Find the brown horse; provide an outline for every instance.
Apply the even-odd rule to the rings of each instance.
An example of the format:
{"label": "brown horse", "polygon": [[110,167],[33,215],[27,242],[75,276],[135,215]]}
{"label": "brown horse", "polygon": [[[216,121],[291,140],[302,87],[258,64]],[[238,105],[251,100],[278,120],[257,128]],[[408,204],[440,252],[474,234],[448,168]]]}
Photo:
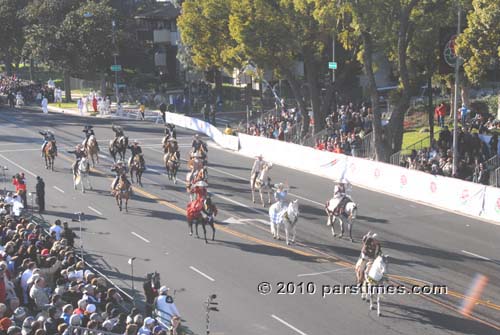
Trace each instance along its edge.
{"label": "brown horse", "polygon": [[179,149],[178,144],[176,139],[170,138],[166,136],[162,141],[163,149],[164,149],[164,153],[172,153],[170,154],[177,152]]}
{"label": "brown horse", "polygon": [[125,200],[125,209],[127,213],[128,211],[128,201],[130,197],[131,193],[131,187],[130,183],[126,178],[125,176],[121,176],[117,186],[112,192],[116,200],[116,202],[121,212],[122,208],[123,200]]}
{"label": "brown horse", "polygon": [[130,163],[129,168],[131,181],[133,184],[134,180],[134,172],[135,174],[137,183],[142,187],[142,175],[145,170],[145,165],[144,160],[142,154],[140,154],[135,156],[133,160],[130,161]]}
{"label": "brown horse", "polygon": [[[95,136],[91,135],[88,140],[85,147],[86,151],[87,152],[89,157],[92,161],[92,167],[95,167],[95,161],[99,163],[98,149],[97,142]],[[97,159],[94,161],[94,157]]]}
{"label": "brown horse", "polygon": [[44,160],[45,158],[46,169],[50,169],[49,168],[53,171],[54,171],[54,163],[57,152],[56,142],[54,141],[49,141],[45,147],[45,148],[43,152]]}
{"label": "brown horse", "polygon": [[164,162],[167,173],[169,180],[173,180],[175,185],[177,180],[176,177],[180,164],[179,158],[180,154],[177,152],[172,154],[166,153],[164,156]]}

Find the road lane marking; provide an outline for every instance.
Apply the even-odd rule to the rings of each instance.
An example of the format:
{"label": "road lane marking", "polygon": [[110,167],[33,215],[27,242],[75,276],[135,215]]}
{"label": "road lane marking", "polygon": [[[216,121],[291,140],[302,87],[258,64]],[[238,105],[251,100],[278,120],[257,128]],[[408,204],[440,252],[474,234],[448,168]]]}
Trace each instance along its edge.
{"label": "road lane marking", "polygon": [[137,237],[147,243],[151,243],[150,242],[149,240],[134,232],[131,232],[131,234]]}
{"label": "road lane marking", "polygon": [[216,280],[199,270],[193,266],[188,267],[195,272],[199,274],[209,280],[213,282]]}
{"label": "road lane marking", "polygon": [[303,274],[299,274],[298,277],[313,276],[318,275],[331,273],[336,272],[350,270],[350,271],[353,269],[349,268],[346,268],[342,267],[337,269],[326,271],[313,273]]}
{"label": "road lane marking", "polygon": [[61,193],[63,193],[64,195],[65,191],[56,186],[54,186],[52,187]]}
{"label": "road lane marking", "polygon": [[481,259],[489,261],[493,261],[492,260],[486,257],[470,252],[469,252],[465,250],[460,250],[464,253]]}
{"label": "road lane marking", "polygon": [[5,155],[0,154],[0,157],[17,167],[23,170],[32,176],[34,177],[38,176],[36,174],[18,164],[4,156]]}
{"label": "road lane marking", "polygon": [[300,330],[289,323],[280,318],[273,314],[270,316],[279,322],[293,330],[297,333],[303,335],[307,335],[306,333]]}
{"label": "road lane marking", "polygon": [[90,206],[88,206],[88,209],[92,210],[93,212],[97,213],[97,214],[102,216],[103,214],[101,212],[94,208]]}
{"label": "road lane marking", "polygon": [[147,168],[147,170],[160,174],[161,174],[158,170],[151,168]]}

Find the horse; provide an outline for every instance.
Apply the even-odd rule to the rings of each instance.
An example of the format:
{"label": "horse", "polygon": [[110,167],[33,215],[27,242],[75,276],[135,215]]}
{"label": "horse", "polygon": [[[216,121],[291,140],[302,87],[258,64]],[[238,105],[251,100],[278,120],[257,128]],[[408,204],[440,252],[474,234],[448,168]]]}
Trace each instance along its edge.
{"label": "horse", "polygon": [[[278,202],[272,205],[269,209],[269,215],[270,219],[271,231],[274,239],[280,239],[279,233],[280,225],[284,223],[285,228],[285,232],[286,244],[289,245],[295,242],[296,230],[296,225],[298,220],[299,214],[299,209],[298,200],[294,200],[287,205],[286,208],[280,208],[280,203]],[[292,233],[292,237],[293,238],[289,239],[289,234]]]}
{"label": "horse", "polygon": [[164,149],[164,153],[174,153],[178,151],[179,149],[177,141],[166,135],[162,141],[163,149]]}
{"label": "horse", "polygon": [[55,141],[49,141],[46,145],[43,152],[43,156],[45,160],[46,168],[46,169],[50,169],[54,172],[54,163],[56,155],[57,150]]}
{"label": "horse", "polygon": [[208,225],[211,227],[212,231],[212,241],[216,240],[215,239],[215,227],[213,218],[205,217],[204,216],[200,214],[200,215],[190,220],[188,218],[189,235],[192,236],[193,234],[193,223],[195,226],[195,230],[197,239],[198,238],[200,238],[198,232],[198,226],[201,225],[203,229],[205,243],[208,243],[207,236],[207,231],[206,226]]}
{"label": "horse", "polygon": [[142,175],[145,170],[145,165],[144,160],[142,154],[141,154],[134,156],[134,159],[129,162],[129,168],[131,181],[133,184],[134,180],[133,175],[135,173],[137,183],[142,187]]}
{"label": "horse", "polygon": [[257,189],[259,192],[262,205],[265,207],[265,204],[263,194],[265,191],[268,195],[268,204],[271,205],[271,197],[272,189],[271,180],[268,176],[269,170],[273,165],[269,163],[264,165],[263,169],[255,181],[255,184],[253,181],[253,175],[251,178],[250,183],[253,203],[255,203],[255,197],[254,193]]}
{"label": "horse", "polygon": [[116,138],[110,141],[109,146],[109,151],[111,155],[113,158],[114,162],[116,162],[116,155],[119,154],[121,160],[125,161],[127,146],[128,148],[128,137],[124,136],[120,136],[119,138]]}
{"label": "horse", "polygon": [[327,226],[331,226],[331,231],[333,236],[336,237],[335,229],[334,227],[337,220],[339,221],[341,230],[339,238],[342,238],[344,233],[344,224],[347,222],[350,241],[353,242],[352,233],[352,229],[353,221],[357,215],[357,204],[352,200],[350,196],[345,196],[340,202],[337,207],[341,209],[339,213],[335,213],[335,209],[333,205],[337,200],[333,198],[328,201],[325,208],[328,218],[327,222]]}
{"label": "horse", "polygon": [[121,212],[122,210],[122,205],[124,199],[125,201],[125,209],[127,213],[128,211],[128,201],[130,197],[131,193],[131,186],[127,179],[126,178],[122,176],[119,181],[117,186],[112,192],[115,197],[116,201],[116,202]]}
{"label": "horse", "polygon": [[[87,141],[85,148],[86,152],[87,152],[89,157],[92,161],[92,167],[95,167],[95,162],[96,160],[98,164],[99,162],[98,149],[97,145],[97,141],[94,135],[91,135]],[[94,155],[96,159],[95,161],[94,159]]]}
{"label": "horse", "polygon": [[384,275],[387,272],[388,256],[384,255],[379,255],[376,259],[367,263],[366,269],[363,282],[361,286],[362,292],[361,296],[362,300],[368,299],[369,303],[369,310],[373,310],[373,301],[375,296],[377,308],[377,314],[380,318],[381,314],[380,307],[380,298],[381,292],[378,291],[384,288],[382,285],[385,279]]}
{"label": "horse", "polygon": [[81,184],[82,193],[85,193],[85,189],[84,182],[86,181],[89,189],[92,190],[92,186],[91,185],[89,176],[90,174],[90,166],[89,161],[87,158],[83,157],[76,168],[73,164],[73,172],[74,188],[76,191],[78,183],[79,184]]}
{"label": "horse", "polygon": [[172,154],[166,153],[164,156],[164,162],[167,173],[169,180],[173,180],[175,185],[177,181],[176,177],[180,164],[179,159],[179,155],[176,153]]}

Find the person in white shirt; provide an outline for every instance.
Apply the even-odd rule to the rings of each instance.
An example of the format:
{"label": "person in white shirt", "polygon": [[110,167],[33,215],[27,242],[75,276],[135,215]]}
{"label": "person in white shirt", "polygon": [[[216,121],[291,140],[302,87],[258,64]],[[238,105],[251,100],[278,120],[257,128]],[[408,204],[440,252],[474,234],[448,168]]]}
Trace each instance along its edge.
{"label": "person in white shirt", "polygon": [[172,317],[176,316],[180,317],[180,315],[173,300],[172,296],[168,295],[169,288],[162,286],[159,290],[159,296],[155,299],[154,306],[157,317],[157,321],[161,324],[165,324],[170,326],[170,322]]}
{"label": "person in white shirt", "polygon": [[63,230],[63,229],[61,226],[61,221],[58,219],[57,219],[54,224],[55,225],[52,225],[50,229],[50,233],[55,232],[57,242],[58,241],[61,239],[61,234]]}
{"label": "person in white shirt", "polygon": [[263,170],[264,166],[267,163],[263,160],[263,156],[262,155],[258,155],[260,156],[257,156],[255,161],[254,162],[251,173],[252,183],[252,190],[255,186],[255,183],[261,171]]}
{"label": "person in white shirt", "polygon": [[21,214],[22,210],[24,207],[24,206],[20,197],[16,194],[17,195],[14,195],[12,203],[12,211],[14,215],[15,216],[19,217]]}
{"label": "person in white shirt", "polygon": [[44,114],[48,114],[48,99],[44,96],[41,103],[42,109]]}
{"label": "person in white shirt", "polygon": [[79,98],[77,102],[77,106],[81,116],[83,116],[83,110],[84,106],[83,99],[81,98]]}

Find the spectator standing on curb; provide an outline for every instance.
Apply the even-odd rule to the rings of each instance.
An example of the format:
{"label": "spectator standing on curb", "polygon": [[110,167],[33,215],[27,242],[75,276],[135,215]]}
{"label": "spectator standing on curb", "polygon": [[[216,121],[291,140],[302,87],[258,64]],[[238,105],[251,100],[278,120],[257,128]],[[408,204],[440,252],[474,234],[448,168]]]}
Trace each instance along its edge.
{"label": "spectator standing on curb", "polygon": [[44,96],[41,103],[43,113],[46,114],[48,114],[48,100],[46,96]]}
{"label": "spectator standing on curb", "polygon": [[45,210],[45,184],[43,180],[40,176],[37,176],[36,192],[37,196],[37,204],[39,209],[39,213],[43,213]]}
{"label": "spectator standing on curb", "polygon": [[27,208],[26,186],[26,184],[24,180],[20,174],[17,174],[17,175],[13,177],[12,184],[16,187],[16,191],[21,198],[23,203],[24,208]]}
{"label": "spectator standing on curb", "polygon": [[209,106],[206,104],[204,104],[202,108],[201,113],[203,116],[203,118],[205,122],[209,122],[209,115],[210,111],[209,110]]}
{"label": "spectator standing on curb", "polygon": [[84,106],[82,98],[79,98],[77,102],[77,107],[79,111],[81,116],[83,116],[83,104]]}
{"label": "spectator standing on curb", "polygon": [[161,114],[164,125],[166,122],[166,115],[165,115],[167,110],[167,106],[165,102],[162,102],[159,107]]}
{"label": "spectator standing on curb", "polygon": [[216,126],[216,112],[215,107],[216,106],[212,105],[210,107],[210,114],[209,112],[210,119],[210,123],[214,126]]}
{"label": "spectator standing on curb", "polygon": [[145,104],[141,102],[140,106],[139,107],[139,111],[141,115],[141,119],[144,120],[145,120]]}
{"label": "spectator standing on curb", "polygon": [[58,218],[56,221],[55,219],[54,225],[51,226],[50,231],[51,235],[54,231],[56,236],[57,237],[55,237],[58,242],[61,238],[61,234],[63,230],[63,229],[61,226],[61,222]]}
{"label": "spectator standing on curb", "polygon": [[466,123],[468,115],[469,110],[468,109],[465,104],[462,104],[462,106],[459,110],[461,116],[461,120],[462,126],[466,127]]}
{"label": "spectator standing on curb", "polygon": [[63,226],[62,237],[66,239],[67,241],[68,246],[73,247],[74,245],[74,240],[76,236],[76,235],[71,228],[68,227],[68,222],[64,221]]}
{"label": "spectator standing on curb", "polygon": [[98,102],[96,96],[94,95],[92,99],[92,106],[94,113],[97,113],[98,111]]}

